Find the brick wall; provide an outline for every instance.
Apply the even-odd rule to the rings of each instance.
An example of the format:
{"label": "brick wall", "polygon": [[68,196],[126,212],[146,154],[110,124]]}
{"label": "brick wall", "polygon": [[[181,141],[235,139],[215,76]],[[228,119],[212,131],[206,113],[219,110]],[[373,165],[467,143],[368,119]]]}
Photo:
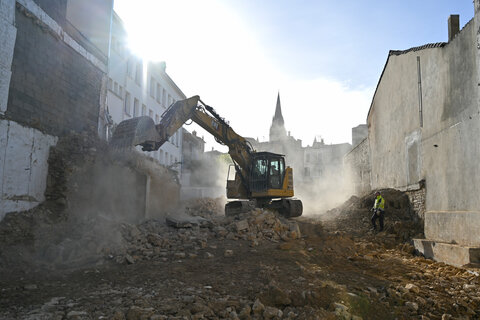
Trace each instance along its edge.
{"label": "brick wall", "polygon": [[46,28],[41,28],[42,24],[30,15],[26,14],[22,7],[17,4],[16,15],[17,37],[15,45],[6,117],[24,125],[38,129],[45,133],[57,136],[62,135],[72,130],[78,132],[85,130],[96,132],[98,121],[101,86],[103,73],[83,57],[62,41],[58,39]]}

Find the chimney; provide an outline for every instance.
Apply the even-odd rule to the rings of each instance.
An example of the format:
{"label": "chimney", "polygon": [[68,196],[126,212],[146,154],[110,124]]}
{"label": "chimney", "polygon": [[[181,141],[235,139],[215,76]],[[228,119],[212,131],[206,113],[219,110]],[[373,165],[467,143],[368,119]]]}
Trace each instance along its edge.
{"label": "chimney", "polygon": [[448,42],[452,41],[456,35],[460,30],[459,25],[459,15],[457,14],[453,15],[449,15],[451,16],[448,18]]}

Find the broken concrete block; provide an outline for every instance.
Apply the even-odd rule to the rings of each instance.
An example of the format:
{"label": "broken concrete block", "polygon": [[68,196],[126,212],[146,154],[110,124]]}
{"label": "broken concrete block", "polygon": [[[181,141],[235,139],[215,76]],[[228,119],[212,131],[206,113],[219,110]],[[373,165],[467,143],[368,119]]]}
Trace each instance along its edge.
{"label": "broken concrete block", "polygon": [[179,228],[192,228],[193,226],[197,226],[201,224],[201,223],[205,223],[209,221],[207,219],[197,216],[180,215],[175,217],[171,216],[166,216],[166,221],[167,225],[172,227]]}
{"label": "broken concrete block", "polygon": [[246,220],[243,220],[236,222],[235,225],[237,232],[244,231],[242,230],[247,230],[249,227],[248,221]]}

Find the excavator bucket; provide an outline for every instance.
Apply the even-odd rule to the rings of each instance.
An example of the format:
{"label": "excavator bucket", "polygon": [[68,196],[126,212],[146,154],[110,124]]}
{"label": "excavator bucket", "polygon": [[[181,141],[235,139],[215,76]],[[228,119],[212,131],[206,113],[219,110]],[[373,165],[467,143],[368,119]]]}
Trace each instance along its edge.
{"label": "excavator bucket", "polygon": [[142,116],[123,121],[117,126],[110,141],[110,145],[116,148],[126,148],[134,146],[141,145],[144,151],[151,151],[157,149],[156,145],[162,140],[156,129],[154,121],[149,116]]}

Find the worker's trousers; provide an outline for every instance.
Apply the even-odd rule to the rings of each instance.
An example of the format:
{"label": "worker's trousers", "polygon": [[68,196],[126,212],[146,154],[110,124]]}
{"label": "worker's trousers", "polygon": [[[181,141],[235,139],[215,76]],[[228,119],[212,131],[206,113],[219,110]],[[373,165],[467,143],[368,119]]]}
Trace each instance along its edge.
{"label": "worker's trousers", "polygon": [[376,229],[376,220],[379,219],[380,231],[383,231],[384,227],[384,217],[385,211],[381,209],[374,209],[374,212],[371,218],[373,229],[377,230]]}

